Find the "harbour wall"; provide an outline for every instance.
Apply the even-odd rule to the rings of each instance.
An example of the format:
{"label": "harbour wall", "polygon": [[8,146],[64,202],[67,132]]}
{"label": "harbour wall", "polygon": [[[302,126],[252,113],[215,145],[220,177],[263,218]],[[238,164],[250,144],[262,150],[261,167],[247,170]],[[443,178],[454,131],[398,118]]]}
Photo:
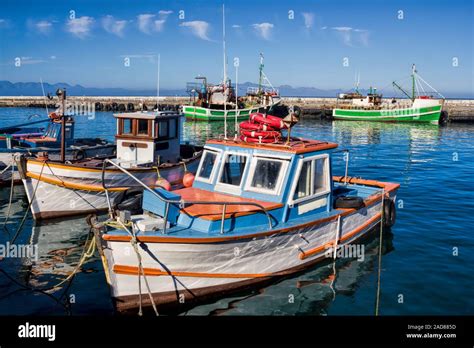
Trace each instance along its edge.
{"label": "harbour wall", "polygon": [[[76,106],[80,109],[88,109],[92,108],[96,111],[125,111],[152,110],[156,108],[157,102],[157,97],[106,96],[69,96],[67,100],[69,104]],[[298,105],[303,111],[304,118],[323,118],[332,114],[332,109],[343,104],[350,104],[349,100],[343,101],[333,98],[329,98],[307,97],[303,98],[295,97],[284,97],[282,101],[288,105]],[[445,101],[444,110],[448,112],[449,118],[451,122],[474,122],[474,100],[449,99]],[[12,96],[4,97],[0,96],[0,107],[45,107],[45,98],[41,97],[19,96]],[[190,104],[190,98],[181,96],[174,97],[158,97],[160,108],[168,109],[176,109],[179,105]],[[47,100],[48,108],[55,108],[55,100]]]}

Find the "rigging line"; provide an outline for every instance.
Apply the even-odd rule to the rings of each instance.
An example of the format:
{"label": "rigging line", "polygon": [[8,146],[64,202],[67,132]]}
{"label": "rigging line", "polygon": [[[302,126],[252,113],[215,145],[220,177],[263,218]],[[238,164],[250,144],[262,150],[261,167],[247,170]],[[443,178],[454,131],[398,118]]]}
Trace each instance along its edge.
{"label": "rigging line", "polygon": [[444,99],[445,99],[445,97],[433,87],[425,80],[421,77],[422,76],[417,75],[419,79],[423,82],[436,93]]}
{"label": "rigging line", "polygon": [[380,224],[379,240],[378,261],[378,265],[377,286],[376,301],[375,316],[379,315],[380,296],[381,280],[381,274],[382,252],[382,240],[383,234],[384,214],[385,194],[385,190],[383,187],[382,192],[381,217]]}
{"label": "rigging line", "polygon": [[[10,216],[12,203],[14,190],[14,165],[11,163],[8,165],[11,166],[11,179],[10,192],[9,199],[8,208],[3,225],[3,229],[7,232],[9,233],[9,231],[7,227],[7,223],[9,219]],[[8,168],[9,167],[5,168],[8,169]],[[13,162],[13,157],[12,160]]]}

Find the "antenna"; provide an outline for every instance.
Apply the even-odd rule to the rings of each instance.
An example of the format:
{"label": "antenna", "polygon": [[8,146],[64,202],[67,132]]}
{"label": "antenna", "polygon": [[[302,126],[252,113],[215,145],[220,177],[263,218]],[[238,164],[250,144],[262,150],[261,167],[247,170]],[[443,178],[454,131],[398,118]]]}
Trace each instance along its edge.
{"label": "antenna", "polygon": [[161,56],[162,55],[158,54],[157,69],[157,107],[156,111],[159,111],[159,105],[160,87],[160,64]]}
{"label": "antenna", "polygon": [[43,82],[41,77],[40,80],[43,95],[45,106],[46,111],[47,115],[49,115],[48,106],[45,93]]}
{"label": "antenna", "polygon": [[227,139],[227,110],[226,106],[227,102],[226,95],[227,91],[226,87],[227,79],[227,71],[226,51],[225,30],[225,6],[223,3],[222,8],[223,22],[223,53],[224,75],[223,87],[224,99],[224,139],[228,140]]}
{"label": "antenna", "polygon": [[262,89],[263,77],[264,59],[264,57],[263,53],[260,53],[260,57],[259,74],[259,82],[258,93],[261,93]]}

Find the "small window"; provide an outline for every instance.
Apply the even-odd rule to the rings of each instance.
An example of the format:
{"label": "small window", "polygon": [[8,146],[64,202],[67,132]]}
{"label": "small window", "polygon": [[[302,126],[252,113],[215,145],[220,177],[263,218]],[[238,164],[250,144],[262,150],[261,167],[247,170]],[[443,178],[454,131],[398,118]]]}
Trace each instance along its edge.
{"label": "small window", "polygon": [[282,161],[266,159],[257,159],[250,187],[266,191],[276,191],[278,181],[283,164]]}
{"label": "small window", "polygon": [[234,154],[227,154],[225,162],[222,171],[221,177],[219,181],[222,183],[231,185],[240,186],[242,177],[244,173],[247,160],[247,157],[245,156]]}
{"label": "small window", "polygon": [[327,186],[327,175],[325,172],[325,164],[327,160],[327,158],[322,158],[314,160],[313,190],[313,194],[318,194],[318,193],[327,191],[329,189]]}
{"label": "small window", "polygon": [[123,124],[122,130],[122,134],[131,134],[133,133],[132,120],[133,119],[122,119],[122,126]]}
{"label": "small window", "polygon": [[170,139],[174,139],[178,137],[178,131],[177,133],[178,127],[177,129],[178,120],[175,118],[169,120],[169,137]]}
{"label": "small window", "polygon": [[294,195],[294,200],[305,197],[311,195],[311,161],[307,161],[303,163],[298,181]]}
{"label": "small window", "polygon": [[328,157],[320,157],[318,158],[304,160],[302,164],[297,183],[293,195],[293,200],[295,201],[329,192],[329,178]]}
{"label": "small window", "polygon": [[211,177],[212,171],[217,157],[217,153],[208,151],[206,151],[201,161],[201,165],[198,173],[198,177],[209,180]]}
{"label": "small window", "polygon": [[148,120],[138,119],[138,129],[137,134],[140,135],[147,135],[149,134],[148,123],[149,123]]}
{"label": "small window", "polygon": [[158,130],[157,135],[158,133],[158,138],[168,138],[169,135],[168,130],[168,121],[166,120],[162,120],[164,121],[160,121],[156,124],[158,124]]}

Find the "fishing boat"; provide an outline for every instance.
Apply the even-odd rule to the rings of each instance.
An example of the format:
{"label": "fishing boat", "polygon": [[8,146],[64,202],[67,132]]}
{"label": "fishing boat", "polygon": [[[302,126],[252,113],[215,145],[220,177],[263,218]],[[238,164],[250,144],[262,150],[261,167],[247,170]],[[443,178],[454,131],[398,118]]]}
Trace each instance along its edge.
{"label": "fishing boat", "polygon": [[105,189],[105,185],[111,186],[108,197],[114,201],[114,206],[137,203],[141,198],[141,191],[132,189],[135,182],[121,172],[120,168],[127,168],[149,186],[155,185],[169,189],[183,185],[183,180],[196,171],[202,148],[187,144],[181,144],[181,123],[182,115],[174,111],[148,111],[114,114],[117,123],[116,144],[116,156],[111,160],[117,167],[110,165],[105,167],[104,159],[90,158],[67,161],[62,160],[56,161],[50,159],[48,153],[36,158],[21,157],[17,162],[33,216],[36,220],[93,213],[108,209]]}
{"label": "fishing boat", "polygon": [[46,128],[42,127],[22,127],[26,124],[2,128],[0,138],[0,186],[9,185],[13,179],[13,183],[21,183],[14,158],[21,155],[36,156],[47,151],[51,160],[60,160],[62,155],[61,151],[64,138],[64,160],[73,161],[88,158],[104,158],[113,156],[115,151],[115,145],[107,140],[99,138],[76,138],[74,133],[75,123],[73,116],[65,115],[62,118],[62,107],[66,100],[66,91],[62,89],[58,89],[57,94],[60,100],[60,107],[56,111],[48,113],[48,119],[29,123],[29,125],[37,123],[47,123]]}
{"label": "fishing boat", "polygon": [[[435,124],[445,124],[448,120],[448,115],[443,109],[444,102],[445,98],[425,81],[416,71],[415,65],[413,64],[411,77],[412,81],[412,93],[410,94],[395,82],[391,84],[409,98],[408,102],[393,100],[384,102],[381,94],[371,87],[368,94],[364,97],[359,97],[352,94],[350,98],[342,98],[351,100],[350,105],[342,102],[340,106],[333,109],[332,117],[336,120],[371,121],[394,122],[427,122]],[[426,92],[424,86],[429,87],[433,92]]]}
{"label": "fishing boat", "polygon": [[141,210],[136,215],[124,210],[118,211],[104,222],[92,217],[89,221],[95,232],[115,307],[120,312],[146,306],[156,308],[186,308],[190,305],[241,290],[256,287],[306,269],[319,262],[337,255],[336,251],[342,246],[356,243],[379,225],[392,226],[395,222],[395,199],[399,184],[351,177],[332,175],[332,159],[338,145],[330,142],[276,135],[274,130],[262,130],[268,125],[278,130],[289,129],[293,122],[276,118],[261,114],[250,118],[247,122],[261,127],[261,132],[272,132],[253,136],[249,142],[248,132],[235,139],[212,139],[207,142],[192,186],[169,192],[159,188],[152,189],[143,184],[144,194]]}
{"label": "fishing boat", "polygon": [[233,88],[231,80],[228,76],[227,71],[227,61],[225,31],[225,8],[223,4],[223,79],[221,83],[217,85],[208,84],[206,77],[200,76],[195,78],[200,82],[191,82],[187,84],[186,89],[191,99],[191,105],[183,105],[181,108],[186,118],[199,121],[223,121],[228,118],[236,122],[248,119],[250,114],[264,109],[268,111],[273,106],[277,105],[281,100],[278,90],[273,87],[263,70],[264,66],[264,56],[260,53],[259,80],[258,87],[249,87],[245,96],[238,96],[238,83]]}
{"label": "fishing boat", "polygon": [[245,96],[238,97],[237,92],[238,87],[232,86],[231,79],[226,79],[221,84],[215,85],[209,84],[206,77],[199,76],[195,78],[201,82],[188,83],[186,89],[191,98],[191,105],[183,105],[182,108],[186,118],[199,121],[224,121],[225,118],[238,121],[247,120],[250,114],[265,110],[269,111],[281,102],[281,100],[278,90],[273,87],[263,71],[263,55],[261,55],[259,70],[260,74],[258,87],[248,87]]}

